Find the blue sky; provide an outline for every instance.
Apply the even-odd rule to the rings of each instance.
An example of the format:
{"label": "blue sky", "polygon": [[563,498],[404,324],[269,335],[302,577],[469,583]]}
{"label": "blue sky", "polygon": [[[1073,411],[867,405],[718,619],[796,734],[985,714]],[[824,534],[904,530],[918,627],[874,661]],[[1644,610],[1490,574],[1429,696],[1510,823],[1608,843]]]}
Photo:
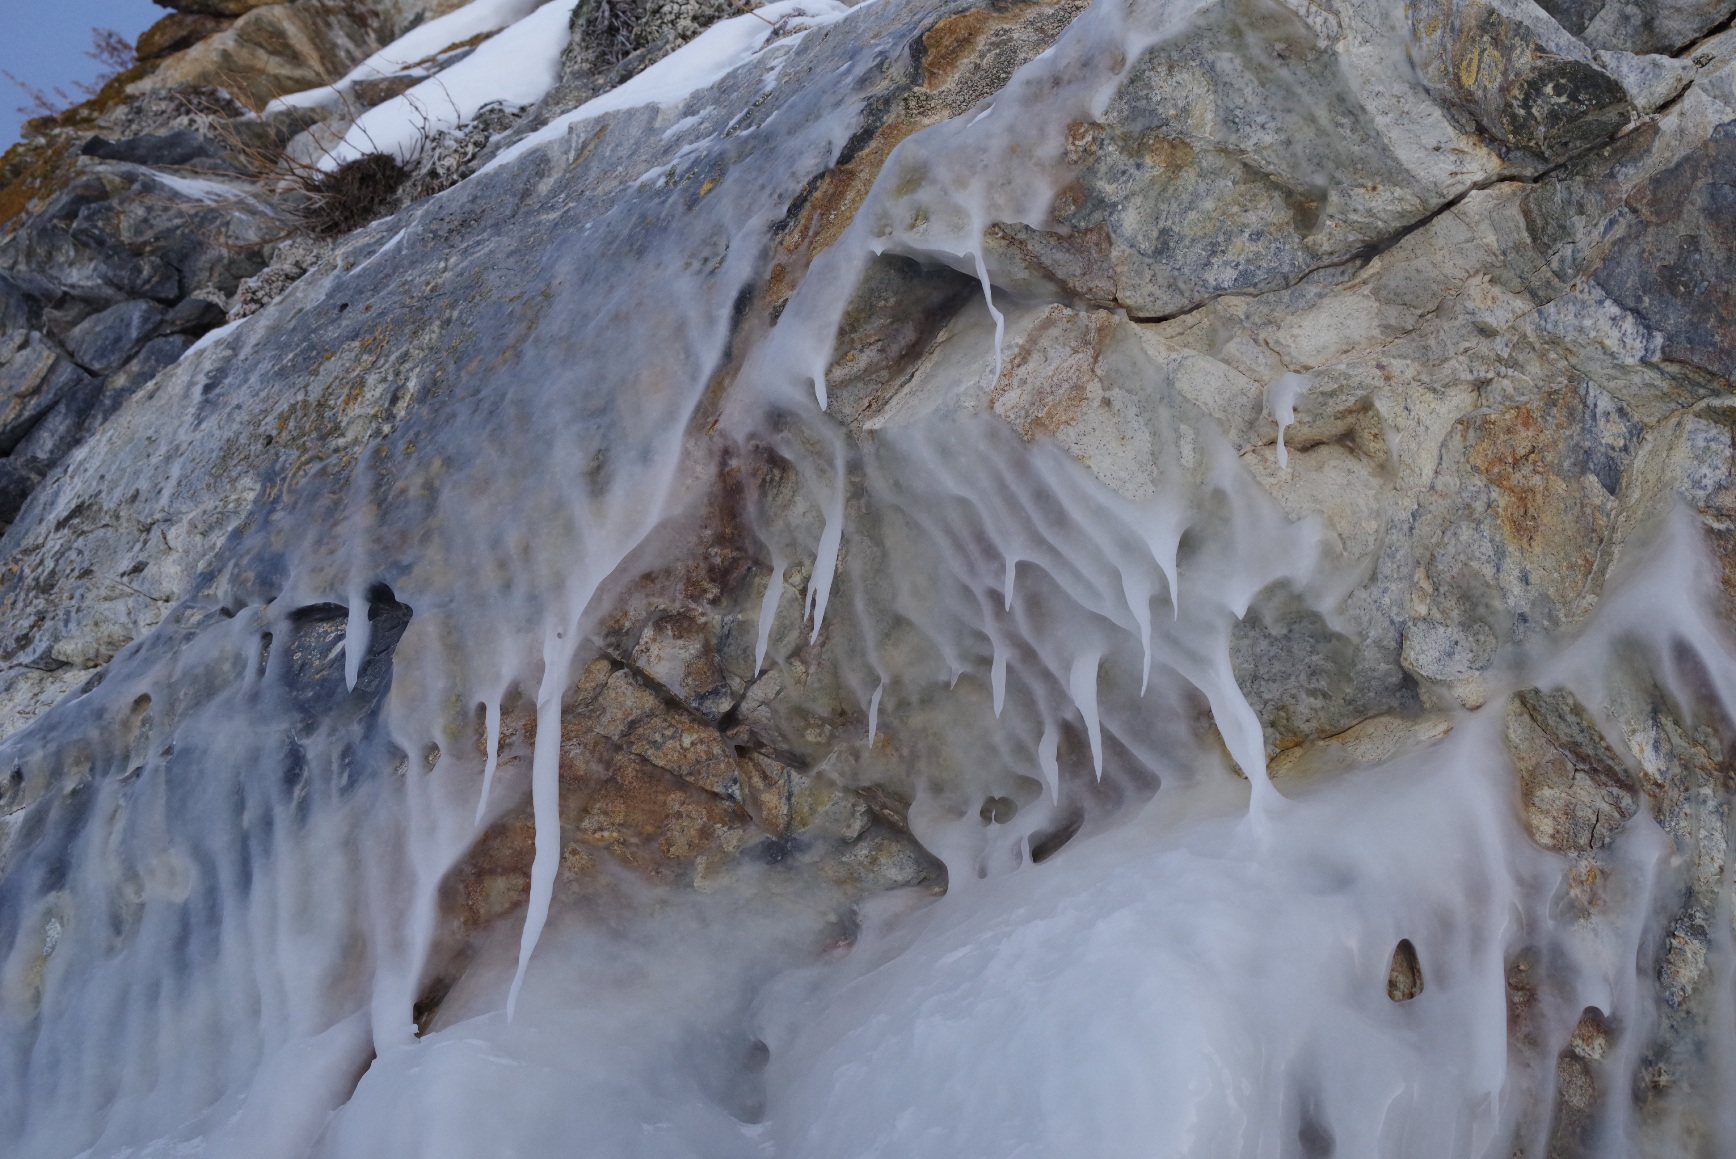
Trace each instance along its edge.
{"label": "blue sky", "polygon": [[[132,40],[168,11],[146,0],[0,0],[0,68],[45,91],[57,85],[78,96],[72,82],[90,80],[101,70],[99,65],[82,54],[90,47],[90,29],[100,26],[113,28]],[[16,141],[24,116],[16,107],[28,104],[28,97],[0,75],[0,152]]]}

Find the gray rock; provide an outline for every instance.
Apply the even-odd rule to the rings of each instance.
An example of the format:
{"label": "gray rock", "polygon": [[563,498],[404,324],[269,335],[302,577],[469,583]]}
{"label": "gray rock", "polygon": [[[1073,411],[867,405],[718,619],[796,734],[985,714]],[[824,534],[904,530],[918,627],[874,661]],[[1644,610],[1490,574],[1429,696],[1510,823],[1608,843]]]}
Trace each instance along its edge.
{"label": "gray rock", "polygon": [[182,129],[163,134],[148,134],[112,142],[100,136],[91,138],[80,150],[83,155],[108,160],[155,166],[184,166],[197,160],[216,160],[218,150],[192,130]]}
{"label": "gray rock", "polygon": [[190,296],[175,305],[164,317],[158,328],[160,334],[184,334],[196,338],[224,323],[226,318],[223,306],[206,298]]}
{"label": "gray rock", "polygon": [[156,330],[167,314],[163,306],[151,301],[132,301],[121,303],[100,312],[83,321],[66,336],[65,343],[73,358],[85,369],[101,374],[117,369],[131,357]]}
{"label": "gray rock", "polygon": [[1662,55],[1637,55],[1617,50],[1607,50],[1596,53],[1597,61],[1620,82],[1639,112],[1651,114],[1676,97],[1693,80],[1696,70],[1693,62]]}
{"label": "gray rock", "polygon": [[1736,349],[1729,340],[1729,319],[1736,315],[1736,140],[1736,122],[1715,127],[1708,140],[1668,167],[1645,180],[1630,194],[1620,231],[1609,247],[1608,256],[1593,276],[1600,288],[1662,338],[1662,357],[1707,371],[1727,380],[1736,379]]}
{"label": "gray rock", "polygon": [[1736,9],[1736,0],[1539,0],[1540,6],[1556,18],[1566,30],[1593,47],[1636,53],[1671,53],[1685,47],[1726,21]]}
{"label": "gray rock", "polygon": [[95,380],[90,380],[70,390],[34,424],[30,431],[12,451],[11,458],[29,463],[44,473],[63,458],[81,441],[104,389],[104,384]]}
{"label": "gray rock", "polygon": [[9,454],[29,432],[36,422],[70,392],[88,381],[88,376],[41,334],[33,331],[0,365],[0,454]]}
{"label": "gray rock", "polygon": [[31,327],[33,310],[30,298],[14,280],[0,273],[0,343],[4,343],[8,336],[27,330]]}
{"label": "gray rock", "polygon": [[181,357],[194,342],[187,334],[169,334],[151,340],[124,366],[104,380],[102,393],[88,419],[86,433],[108,418],[133,394]]}
{"label": "gray rock", "polygon": [[0,461],[0,528],[10,526],[22,509],[29,496],[40,483],[41,477],[27,464],[3,457]]}

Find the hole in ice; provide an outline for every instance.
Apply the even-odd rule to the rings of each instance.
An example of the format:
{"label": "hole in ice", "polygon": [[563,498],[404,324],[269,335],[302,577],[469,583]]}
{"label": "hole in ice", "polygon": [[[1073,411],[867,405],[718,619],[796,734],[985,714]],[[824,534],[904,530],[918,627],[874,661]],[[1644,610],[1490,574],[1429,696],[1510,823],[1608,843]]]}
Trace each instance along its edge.
{"label": "hole in ice", "polygon": [[1409,939],[1400,939],[1392,954],[1387,983],[1387,995],[1394,1003],[1401,1003],[1413,999],[1424,990],[1423,976],[1415,947]]}
{"label": "hole in ice", "polygon": [[1052,856],[1077,835],[1084,823],[1085,818],[1083,810],[1077,807],[1040,835],[1034,835],[1031,844],[1031,858],[1034,863],[1040,863]]}
{"label": "hole in ice", "polygon": [[979,811],[979,816],[984,824],[1004,824],[1010,822],[1016,815],[1019,809],[1018,803],[1010,797],[1000,796],[991,796],[985,799]]}

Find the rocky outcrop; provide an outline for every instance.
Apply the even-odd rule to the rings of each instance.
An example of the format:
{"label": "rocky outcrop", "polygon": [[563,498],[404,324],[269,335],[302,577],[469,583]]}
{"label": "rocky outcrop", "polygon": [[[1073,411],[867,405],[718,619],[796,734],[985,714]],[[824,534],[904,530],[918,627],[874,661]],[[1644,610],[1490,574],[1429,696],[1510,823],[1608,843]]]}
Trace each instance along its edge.
{"label": "rocky outcrop", "polygon": [[[1726,618],[1736,606],[1736,456],[1728,188],[1736,155],[1736,52],[1721,5],[1465,3],[1315,5],[1217,0],[1184,13],[1083,99],[1053,71],[1055,122],[987,120],[1034,61],[1097,75],[1053,48],[1097,10],[1043,0],[986,6],[884,1],[771,27],[757,61],[680,100],[612,109],[494,167],[508,149],[690,38],[722,9],[579,5],[557,86],[529,111],[495,106],[420,158],[390,216],[329,242],[294,241],[234,143],[332,140],[353,110],[141,122],[85,145],[0,242],[1,670],[10,817],[58,816],[53,789],[78,775],[129,773],[143,695],[157,731],[194,718],[246,672],[294,743],[261,726],[246,752],[297,785],[426,774],[501,777],[479,837],[453,840],[417,1018],[427,1028],[484,935],[525,912],[544,843],[558,846],[557,905],[599,896],[620,871],[672,888],[711,890],[767,866],[819,892],[847,941],[850,906],[872,891],[943,886],[922,810],[981,819],[983,874],[997,855],[1040,860],[1157,788],[1158,752],[1253,768],[1261,744],[1279,788],[1426,749],[1475,712],[1503,714],[1515,819],[1560,873],[1575,919],[1594,925],[1633,818],[1648,809],[1679,856],[1647,940],[1649,1041],[1618,1074],[1620,1019],[1593,1006],[1570,1028],[1543,1021],[1556,963],[1522,952],[1507,967],[1513,1049],[1538,1070],[1534,1132],[1555,1155],[1590,1147],[1608,1100],[1631,1095],[1654,1142],[1701,1130],[1716,1089],[1708,1067],[1731,792],[1716,708],[1676,703],[1643,663],[1627,701],[1605,706],[1553,687],[1513,690],[1524,665],[1585,622],[1673,511],[1687,510],[1717,551]],[[1038,655],[1043,616],[1013,617],[1015,582],[1083,601],[1103,594],[1058,551],[977,589],[944,582],[1050,515],[1026,498],[1021,470],[1059,488],[1088,473],[1116,512],[1195,504],[1145,541],[1177,613],[1219,526],[1282,556],[1284,519],[1319,530],[1329,584],[1272,561],[1276,581],[1223,597],[1223,647],[1258,736],[1223,760],[1235,730],[1201,674],[1149,671],[1155,580],[1144,601],[1147,672],[1107,646],[1063,671]],[[242,105],[327,82],[402,26],[403,11],[319,8],[298,4],[191,7],[205,40],[166,55],[136,97],[244,74]],[[1023,467],[918,490],[897,456],[902,440],[970,429]],[[806,337],[807,378],[778,396],[759,357],[816,298],[835,302],[836,336]],[[1004,713],[1049,783],[976,760],[968,727]],[[960,155],[994,177],[978,203],[950,204],[924,181]],[[1426,1005],[1418,948],[1406,939],[1388,961],[1388,996]],[[975,119],[1001,134],[978,153],[923,145]],[[674,301],[604,275],[633,268],[681,272]],[[1128,710],[1152,680],[1176,685],[1174,721]],[[560,789],[552,834],[527,791],[539,761]],[[496,633],[538,640],[535,665],[515,667]],[[1137,604],[1132,566],[1094,609]],[[1042,672],[1008,692],[1007,654]],[[190,349],[224,317],[242,325]]]}

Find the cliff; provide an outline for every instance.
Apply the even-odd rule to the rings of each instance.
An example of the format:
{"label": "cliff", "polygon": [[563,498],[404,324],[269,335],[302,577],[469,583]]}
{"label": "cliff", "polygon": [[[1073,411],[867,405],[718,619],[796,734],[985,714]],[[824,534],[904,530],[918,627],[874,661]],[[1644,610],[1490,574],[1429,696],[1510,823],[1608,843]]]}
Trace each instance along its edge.
{"label": "cliff", "polygon": [[[0,943],[7,957],[0,1124],[44,1156],[194,1134],[236,1149],[369,1148],[325,1123],[371,1060],[520,994],[545,923],[716,893],[772,906],[808,955],[853,943],[876,895],[924,897],[1089,860],[1147,800],[1223,791],[1276,843],[1248,846],[1251,864],[1310,864],[1333,844],[1306,810],[1330,800],[1350,833],[1420,767],[1471,778],[1423,809],[1412,847],[1358,845],[1364,877],[1392,881],[1360,902],[1380,1019],[1440,1001],[1421,1048],[1409,1155],[1454,1123],[1468,1153],[1714,1155],[1736,1144],[1730,1109],[1730,622],[1736,614],[1736,228],[1728,193],[1736,165],[1736,3],[1383,2],[786,0],[747,14],[722,5],[188,1],[140,40],[142,61],[89,104],[37,123],[0,165],[0,771]],[[1376,1077],[1322,1077],[1336,1117],[1253,1099],[1307,1155],[1357,1152]],[[333,1079],[268,1106],[254,1073],[317,1037]],[[899,1126],[822,1126],[787,1154],[919,1153]],[[105,1044],[101,1026],[149,1005],[165,1022]],[[278,938],[312,945],[282,982]],[[1449,1066],[1455,1024],[1480,1050]]]}

